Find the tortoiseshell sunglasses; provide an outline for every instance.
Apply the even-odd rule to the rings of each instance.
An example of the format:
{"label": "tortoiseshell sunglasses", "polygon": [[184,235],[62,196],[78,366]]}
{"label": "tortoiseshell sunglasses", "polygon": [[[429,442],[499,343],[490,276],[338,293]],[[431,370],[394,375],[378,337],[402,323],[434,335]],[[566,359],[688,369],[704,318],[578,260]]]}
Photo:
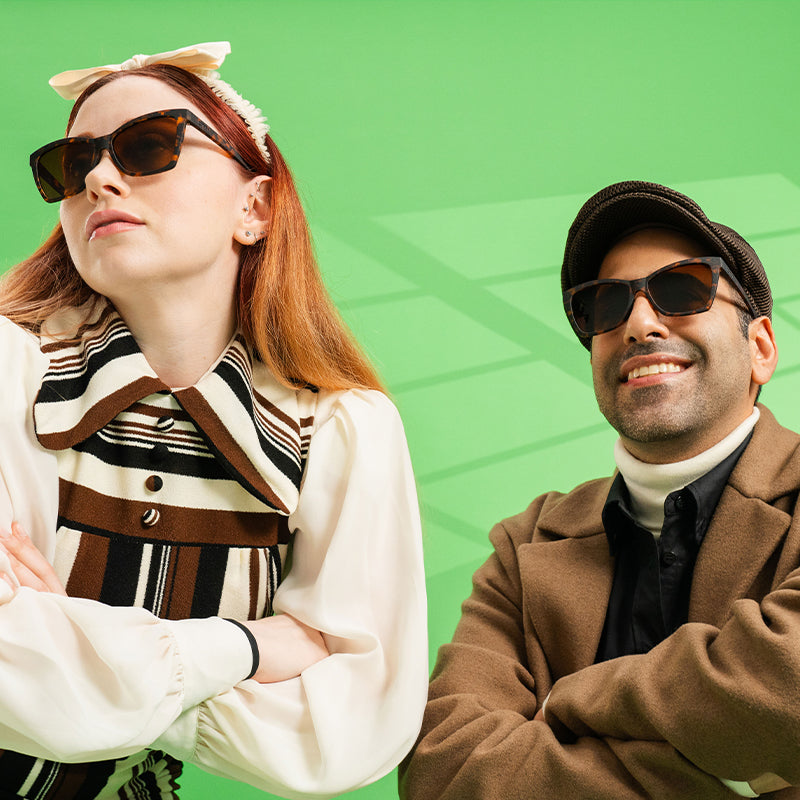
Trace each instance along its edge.
{"label": "tortoiseshell sunglasses", "polygon": [[255,171],[228,142],[188,109],[171,109],[149,113],[128,121],[108,135],[94,138],[83,136],[60,139],[37,149],[29,158],[36,184],[45,201],[51,203],[76,195],[84,190],[86,177],[100,162],[103,152],[107,151],[116,167],[127,176],[145,176],[167,171],[175,167],[179,158],[187,124],[192,126],[214,142],[248,171]]}
{"label": "tortoiseshell sunglasses", "polygon": [[579,337],[585,338],[609,331],[619,326],[629,317],[637,293],[642,292],[655,310],[666,316],[683,316],[701,313],[710,309],[714,301],[721,271],[741,295],[754,318],[760,316],[738,280],[723,259],[716,257],[703,257],[683,260],[665,266],[642,278],[634,280],[604,279],[589,281],[566,290],[563,294],[564,307],[573,328]]}

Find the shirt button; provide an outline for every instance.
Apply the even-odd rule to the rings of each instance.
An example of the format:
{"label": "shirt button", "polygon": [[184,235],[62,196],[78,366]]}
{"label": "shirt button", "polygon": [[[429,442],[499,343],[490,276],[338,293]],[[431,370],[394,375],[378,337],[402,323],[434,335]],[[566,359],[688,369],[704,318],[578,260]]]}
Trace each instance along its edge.
{"label": "shirt button", "polygon": [[160,519],[160,512],[156,509],[150,509],[142,514],[141,521],[144,528],[152,527],[158,523]]}
{"label": "shirt button", "polygon": [[677,561],[677,556],[674,552],[668,551],[662,555],[661,559],[661,563],[665,566],[670,566]]}
{"label": "shirt button", "polygon": [[675,507],[678,512],[682,512],[685,507],[685,501],[682,494],[677,496],[675,500]]}
{"label": "shirt button", "polygon": [[160,442],[152,447],[150,454],[150,458],[152,462],[158,464],[163,462],[167,457],[169,453],[168,447]]}
{"label": "shirt button", "polygon": [[162,416],[157,420],[156,424],[156,428],[160,431],[165,432],[170,430],[174,425],[174,421],[172,417],[168,416]]}
{"label": "shirt button", "polygon": [[160,476],[156,475],[152,475],[147,478],[145,482],[145,486],[148,490],[152,492],[156,492],[160,491],[163,486],[163,480]]}

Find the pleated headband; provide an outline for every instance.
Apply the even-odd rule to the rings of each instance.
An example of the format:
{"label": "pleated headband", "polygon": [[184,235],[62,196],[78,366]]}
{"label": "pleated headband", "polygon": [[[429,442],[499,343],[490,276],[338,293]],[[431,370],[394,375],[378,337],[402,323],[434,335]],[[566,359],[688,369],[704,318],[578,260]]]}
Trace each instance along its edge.
{"label": "pleated headband", "polygon": [[265,143],[265,137],[269,130],[269,126],[260,109],[245,99],[220,77],[217,70],[231,51],[230,42],[224,41],[197,44],[154,55],[136,55],[119,64],[114,64],[59,73],[50,79],[49,83],[60,96],[72,100],[77,99],[88,86],[108,74],[127,71],[154,64],[169,64],[191,72],[205,82],[219,98],[235,111],[245,123],[253,139],[267,163],[271,163],[271,158]]}

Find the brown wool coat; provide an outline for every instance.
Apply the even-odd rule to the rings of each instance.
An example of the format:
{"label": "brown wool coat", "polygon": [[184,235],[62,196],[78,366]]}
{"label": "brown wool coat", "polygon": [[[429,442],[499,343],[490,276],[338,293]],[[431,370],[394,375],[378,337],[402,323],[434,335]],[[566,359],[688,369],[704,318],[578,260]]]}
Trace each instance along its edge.
{"label": "brown wool coat", "polygon": [[[584,483],[568,494],[550,493],[537,498],[526,511],[495,526],[490,535],[496,551],[478,571],[452,643],[442,647],[433,674],[423,728],[415,751],[401,766],[401,797],[411,800],[506,800],[537,797],[544,800],[711,799],[738,797],[717,779],[746,780],[771,771],[799,787],[761,796],[800,800],[800,568],[800,509],[796,509],[800,478],[800,436],[781,427],[763,405],[751,442],[729,478],[699,554],[691,591],[688,623],[647,655],[620,658],[594,666],[614,573],[600,514],[612,479]],[[552,689],[546,711],[553,728],[533,717]]]}

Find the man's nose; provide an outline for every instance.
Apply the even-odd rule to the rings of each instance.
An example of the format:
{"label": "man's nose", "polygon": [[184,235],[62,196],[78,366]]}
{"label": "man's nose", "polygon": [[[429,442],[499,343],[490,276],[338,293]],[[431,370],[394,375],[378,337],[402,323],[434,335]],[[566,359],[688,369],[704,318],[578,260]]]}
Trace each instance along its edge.
{"label": "man's nose", "polygon": [[654,308],[643,291],[636,293],[631,311],[625,323],[624,335],[627,342],[644,341],[655,338],[662,339],[669,337],[669,330],[664,321],[664,317]]}

